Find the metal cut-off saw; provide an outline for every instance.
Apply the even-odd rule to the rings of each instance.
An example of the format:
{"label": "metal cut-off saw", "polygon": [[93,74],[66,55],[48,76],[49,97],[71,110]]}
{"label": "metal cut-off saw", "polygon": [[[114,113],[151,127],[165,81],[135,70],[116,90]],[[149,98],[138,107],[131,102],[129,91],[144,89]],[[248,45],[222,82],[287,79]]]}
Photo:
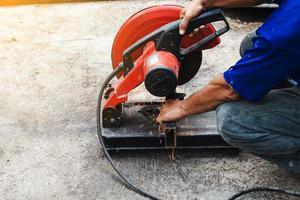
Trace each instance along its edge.
{"label": "metal cut-off saw", "polygon": [[[121,27],[115,38],[112,49],[112,61],[113,71],[104,82],[99,94],[97,109],[97,127],[99,140],[105,155],[113,168],[127,186],[134,191],[153,200],[161,200],[160,198],[143,190],[123,175],[111,157],[108,151],[113,150],[158,149],[172,149],[174,154],[174,149],[188,148],[221,149],[236,149],[225,142],[219,134],[216,128],[215,114],[213,112],[189,117],[183,120],[164,122],[164,131],[160,132],[155,121],[160,107],[166,99],[184,99],[185,94],[176,92],[177,86],[183,85],[190,81],[197,73],[202,63],[202,51],[217,46],[220,42],[220,36],[229,30],[229,25],[220,8],[207,11],[190,21],[185,36],[179,35],[180,15],[182,7],[173,5],[165,5],[151,7],[140,11],[129,18]],[[129,100],[129,93],[142,84],[143,82],[147,92],[156,97],[160,97],[162,101],[135,101]],[[229,199],[235,199],[251,192],[264,191],[280,193],[299,197],[300,193],[280,189],[265,187],[254,187],[235,194]],[[200,26],[200,32],[191,37],[187,36]],[[222,22],[223,26],[219,27],[215,26],[215,22]],[[115,77],[116,81],[112,82]]]}
{"label": "metal cut-off saw", "polygon": [[[201,65],[202,59],[202,51],[217,46],[220,42],[220,36],[229,30],[229,25],[220,8],[207,11],[192,20],[189,24],[184,36],[179,35],[180,13],[183,7],[172,5],[164,5],[151,7],[140,11],[129,18],[121,27],[114,40],[111,55],[113,71],[105,81],[99,96],[98,107],[98,132],[105,146],[109,150],[191,148],[231,148],[216,131],[214,114],[197,115],[178,122],[165,122],[164,131],[160,132],[156,124],[155,120],[163,101],[135,102],[127,100],[131,91],[142,84],[151,95],[165,99],[184,99],[185,94],[176,92],[176,87],[185,84],[191,80],[197,73]],[[191,37],[187,35],[199,27],[201,27],[200,32]],[[212,23],[221,23],[222,27],[216,28]],[[113,77],[117,80],[112,82]]]}

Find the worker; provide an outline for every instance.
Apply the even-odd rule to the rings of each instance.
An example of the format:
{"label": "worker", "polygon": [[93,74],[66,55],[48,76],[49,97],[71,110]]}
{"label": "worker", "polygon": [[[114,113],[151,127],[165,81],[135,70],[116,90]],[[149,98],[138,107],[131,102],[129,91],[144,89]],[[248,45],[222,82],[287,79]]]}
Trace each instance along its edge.
{"label": "worker", "polygon": [[[279,5],[264,24],[257,29],[251,40],[251,46],[242,53],[242,58],[233,66],[223,73],[215,77],[202,89],[183,100],[169,100],[161,107],[157,121],[160,125],[164,121],[176,121],[191,115],[204,113],[210,111],[216,110],[218,130],[224,139],[233,146],[266,159],[294,173],[300,173],[300,86],[297,86],[300,79],[300,0],[274,0]],[[271,1],[259,0],[193,0],[181,13],[183,19],[180,26],[180,35],[184,34],[190,20],[204,11],[216,7],[220,8],[252,6]],[[294,86],[282,89],[273,89],[287,79]],[[194,35],[199,30],[195,28]]]}

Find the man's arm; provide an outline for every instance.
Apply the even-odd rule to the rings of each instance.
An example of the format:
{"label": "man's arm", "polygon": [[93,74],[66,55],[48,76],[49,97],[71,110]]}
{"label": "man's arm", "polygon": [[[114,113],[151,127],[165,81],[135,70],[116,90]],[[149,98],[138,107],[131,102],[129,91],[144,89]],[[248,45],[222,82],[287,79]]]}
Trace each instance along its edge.
{"label": "man's arm", "polygon": [[181,15],[183,19],[180,25],[180,33],[182,36],[185,32],[187,27],[190,20],[197,16],[202,12],[208,9],[218,7],[220,8],[237,7],[251,6],[258,5],[264,3],[272,2],[272,0],[193,0],[189,5],[182,10]]}
{"label": "man's arm", "polygon": [[181,101],[177,100],[169,100],[161,107],[159,117],[158,115],[157,122],[161,124],[164,121],[176,121],[190,115],[203,113],[206,112],[211,111],[217,108],[217,106],[225,102],[234,101],[239,99],[238,94],[228,85],[223,76],[224,75],[219,75],[210,82],[209,84],[199,91],[195,93],[186,99]]}

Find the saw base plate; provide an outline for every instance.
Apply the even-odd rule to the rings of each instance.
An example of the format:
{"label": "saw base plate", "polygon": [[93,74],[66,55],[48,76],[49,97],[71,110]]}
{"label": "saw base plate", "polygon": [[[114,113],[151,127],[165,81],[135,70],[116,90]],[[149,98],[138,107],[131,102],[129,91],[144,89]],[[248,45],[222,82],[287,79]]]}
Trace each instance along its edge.
{"label": "saw base plate", "polygon": [[[165,144],[165,139],[164,134],[159,132],[158,128],[154,121],[144,116],[140,111],[142,110],[143,106],[139,105],[130,105],[130,107],[124,106],[124,110],[125,114],[123,127],[117,128],[104,128],[102,133],[108,150],[126,150],[149,149],[166,149]],[[177,123],[177,149],[228,149],[235,149],[235,148],[226,143],[218,132],[216,126],[215,112],[206,113],[206,114],[191,116]]]}

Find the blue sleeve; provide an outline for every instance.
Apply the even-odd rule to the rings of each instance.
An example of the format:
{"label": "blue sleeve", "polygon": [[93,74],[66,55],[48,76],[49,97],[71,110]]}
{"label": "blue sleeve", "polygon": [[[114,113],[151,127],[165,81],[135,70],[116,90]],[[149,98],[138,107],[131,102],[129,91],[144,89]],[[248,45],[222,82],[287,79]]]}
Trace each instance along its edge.
{"label": "blue sleeve", "polygon": [[278,48],[274,46],[269,42],[263,38],[258,36],[253,39],[253,47],[245,52],[244,57],[240,59],[237,63],[228,70],[224,72],[224,77],[226,81],[233,89],[236,92],[242,97],[247,100],[252,101],[258,101],[282,81],[296,73],[300,62],[295,62],[300,60],[295,55]]}

